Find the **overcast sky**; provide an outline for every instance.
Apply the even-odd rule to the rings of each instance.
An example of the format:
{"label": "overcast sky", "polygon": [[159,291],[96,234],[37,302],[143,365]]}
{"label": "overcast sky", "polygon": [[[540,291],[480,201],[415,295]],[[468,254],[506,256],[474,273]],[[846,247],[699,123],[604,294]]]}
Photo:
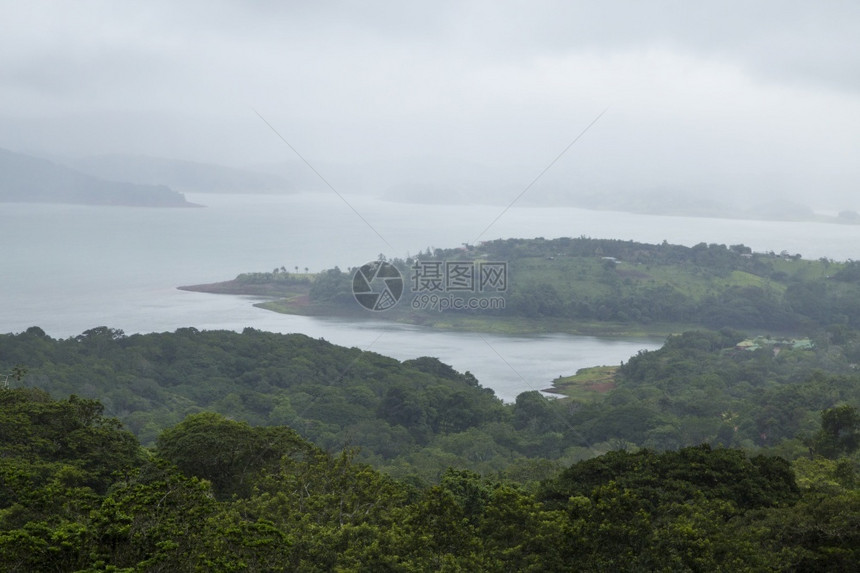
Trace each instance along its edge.
{"label": "overcast sky", "polygon": [[53,154],[134,153],[223,163],[238,166],[296,159],[292,153],[255,113],[255,109],[310,161],[323,166],[409,159],[428,164],[470,163],[527,183],[604,110],[608,110],[547,174],[573,185],[606,189],[664,188],[813,197],[839,208],[860,207],[860,2],[727,1],[711,2],[556,2],[524,1],[342,2],[208,1],[3,2],[0,8],[0,148]]}

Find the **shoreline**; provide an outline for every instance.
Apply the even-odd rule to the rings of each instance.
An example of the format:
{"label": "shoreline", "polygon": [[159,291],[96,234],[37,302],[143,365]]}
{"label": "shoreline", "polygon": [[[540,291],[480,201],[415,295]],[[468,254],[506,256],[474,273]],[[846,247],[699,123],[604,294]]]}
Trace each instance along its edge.
{"label": "shoreline", "polygon": [[220,282],[176,287],[180,290],[203,293],[239,296],[255,296],[268,299],[252,304],[256,307],[276,313],[313,317],[387,321],[440,330],[521,336],[563,334],[604,338],[662,338],[685,331],[703,328],[697,325],[673,324],[643,325],[639,324],[590,321],[575,321],[549,318],[533,319],[515,317],[469,314],[458,314],[442,311],[413,311],[405,307],[397,308],[383,312],[366,311],[356,304],[355,309],[335,304],[321,304],[310,301],[308,285],[292,285],[250,284],[231,280]]}

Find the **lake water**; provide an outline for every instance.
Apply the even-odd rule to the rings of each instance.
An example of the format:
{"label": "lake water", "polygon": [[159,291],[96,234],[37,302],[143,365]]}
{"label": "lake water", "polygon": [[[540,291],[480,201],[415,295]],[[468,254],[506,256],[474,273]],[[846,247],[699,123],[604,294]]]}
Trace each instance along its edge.
{"label": "lake water", "polygon": [[505,400],[512,400],[520,391],[546,388],[552,379],[587,366],[619,363],[642,349],[655,349],[663,341],[650,339],[609,340],[558,334],[526,338],[442,332],[376,321],[348,321],[280,315],[254,308],[249,298],[178,291],[176,286],[226,280],[241,272],[270,270],[276,267],[316,271],[337,265],[344,268],[360,265],[382,254],[399,258],[432,247],[450,247],[503,237],[589,237],[627,239],[646,242],[746,244],[757,251],[800,253],[808,258],[860,259],[860,227],[811,223],[790,223],[651,216],[552,207],[513,207],[481,237],[477,237],[501,211],[500,207],[397,204],[359,196],[346,197],[367,223],[334,195],[188,195],[188,200],[208,206],[201,209],[157,209],[0,203],[0,332],[20,332],[35,324],[54,337],[72,336],[101,324],[132,333],[170,331],[180,327],[239,330],[247,326],[275,332],[297,332],[403,359],[426,355],[435,356],[462,371],[468,370]]}

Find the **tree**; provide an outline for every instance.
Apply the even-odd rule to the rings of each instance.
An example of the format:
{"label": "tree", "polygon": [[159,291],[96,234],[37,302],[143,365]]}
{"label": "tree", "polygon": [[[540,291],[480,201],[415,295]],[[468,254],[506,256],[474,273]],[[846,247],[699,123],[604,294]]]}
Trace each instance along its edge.
{"label": "tree", "polygon": [[157,439],[157,452],[165,459],[176,465],[185,475],[199,477],[210,481],[217,496],[221,499],[227,499],[234,495],[245,497],[249,495],[254,482],[265,468],[275,468],[283,456],[309,453],[315,449],[292,430],[286,427],[261,427],[253,428],[246,423],[232,421],[217,413],[204,412],[189,416],[178,425],[163,432]]}
{"label": "tree", "polygon": [[833,459],[841,455],[850,455],[860,447],[860,417],[855,407],[846,404],[825,410],[821,414],[821,428],[814,438],[812,445],[813,450],[820,455]]}

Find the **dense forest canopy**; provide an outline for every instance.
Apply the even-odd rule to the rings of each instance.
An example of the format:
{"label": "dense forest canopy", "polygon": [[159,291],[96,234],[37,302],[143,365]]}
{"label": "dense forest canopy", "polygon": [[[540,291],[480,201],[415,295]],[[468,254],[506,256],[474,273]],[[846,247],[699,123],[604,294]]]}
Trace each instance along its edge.
{"label": "dense forest canopy", "polygon": [[330,455],[285,427],[253,427],[210,412],[195,413],[158,435],[156,448],[146,451],[114,419],[104,417],[101,403],[73,396],[59,401],[37,389],[0,389],[0,565],[8,572],[51,571],[497,571],[636,570],[759,571],[851,571],[860,556],[860,494],[850,461],[800,460],[793,465],[778,457],[749,456],[739,450],[703,446],[662,453],[617,451],[571,466],[530,488],[514,480],[448,468],[436,485],[419,487],[393,479],[354,460],[349,451]]}
{"label": "dense forest canopy", "polygon": [[485,473],[511,472],[539,478],[555,467],[544,463],[567,464],[619,448],[666,450],[707,443],[716,446],[772,449],[792,459],[806,454],[820,423],[820,412],[843,404],[860,405],[860,375],[856,372],[860,345],[852,330],[827,331],[801,345],[782,339],[750,339],[738,331],[695,331],[669,337],[661,349],[636,355],[614,370],[611,381],[602,390],[555,400],[535,391],[521,393],[513,403],[504,403],[469,373],[460,373],[431,356],[402,361],[296,334],[286,335],[247,329],[241,333],[184,328],[175,332],[127,336],[117,330],[101,327],[67,339],[53,339],[36,326],[23,333],[0,335],[0,371],[9,372],[17,366],[27,369],[21,380],[9,379],[10,387],[39,387],[58,397],[72,395],[96,399],[146,446],[154,445],[159,434],[193,414],[210,411],[256,426],[287,426],[320,447],[332,452],[355,446],[359,459],[396,476],[435,482],[448,465]]}

